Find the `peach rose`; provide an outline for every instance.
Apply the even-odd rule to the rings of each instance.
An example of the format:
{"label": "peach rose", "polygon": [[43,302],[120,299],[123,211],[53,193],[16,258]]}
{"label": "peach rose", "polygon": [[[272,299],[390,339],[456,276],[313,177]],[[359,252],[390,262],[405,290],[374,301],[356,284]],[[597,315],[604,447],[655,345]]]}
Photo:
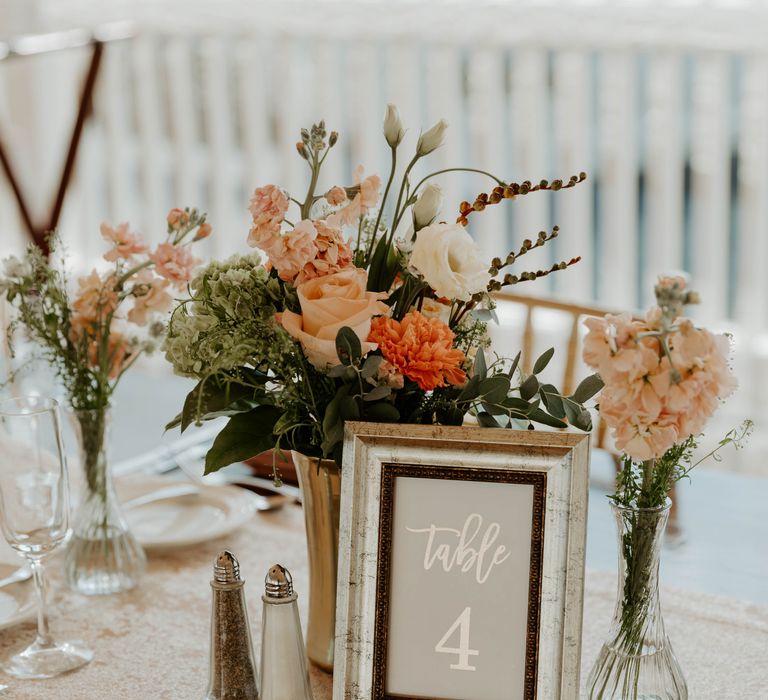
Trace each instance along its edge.
{"label": "peach rose", "polygon": [[309,280],[299,285],[297,291],[302,311],[301,315],[288,311],[283,312],[281,322],[290,335],[299,341],[309,362],[319,370],[339,364],[335,341],[338,331],[343,327],[350,327],[361,340],[363,356],[375,349],[377,344],[366,342],[371,329],[371,317],[387,313],[389,309],[381,300],[387,298],[387,293],[366,292],[367,271],[357,268],[349,268],[339,272]]}

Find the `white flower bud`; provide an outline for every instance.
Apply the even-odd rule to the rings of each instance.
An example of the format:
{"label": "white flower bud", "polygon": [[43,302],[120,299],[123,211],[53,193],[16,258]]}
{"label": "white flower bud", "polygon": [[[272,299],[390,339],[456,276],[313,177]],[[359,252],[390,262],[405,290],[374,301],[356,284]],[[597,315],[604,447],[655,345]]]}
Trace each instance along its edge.
{"label": "white flower bud", "polygon": [[416,151],[418,156],[424,156],[430,153],[439,147],[443,142],[445,132],[448,127],[447,120],[441,119],[427,131],[422,134],[419,138]]}
{"label": "white flower bud", "polygon": [[397,107],[391,103],[387,105],[383,125],[383,133],[390,147],[395,148],[400,144],[404,136],[404,131],[401,119]]}
{"label": "white flower bud", "polygon": [[431,224],[434,220],[439,212],[442,203],[443,197],[441,188],[436,184],[429,184],[424,188],[413,206],[412,210],[415,232]]}

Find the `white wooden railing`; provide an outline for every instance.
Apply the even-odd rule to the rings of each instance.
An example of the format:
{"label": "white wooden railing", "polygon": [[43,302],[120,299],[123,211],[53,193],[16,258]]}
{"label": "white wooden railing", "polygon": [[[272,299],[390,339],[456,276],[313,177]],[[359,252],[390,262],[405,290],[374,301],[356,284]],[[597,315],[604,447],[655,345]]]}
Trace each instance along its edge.
{"label": "white wooden railing", "polygon": [[[514,248],[523,238],[559,222],[563,233],[549,256],[583,255],[582,264],[535,287],[536,294],[552,293],[577,301],[595,300],[611,308],[644,306],[657,273],[685,267],[706,301],[701,315],[737,332],[737,373],[744,378],[739,400],[729,402],[724,422],[760,415],[768,374],[768,193],[764,174],[768,160],[768,19],[764,3],[683,3],[670,7],[657,2],[558,4],[520,0],[500,7],[478,2],[270,2],[170,0],[155,1],[15,0],[26,8],[35,4],[38,31],[132,17],[139,25],[134,40],[108,44],[96,102],[60,227],[77,264],[90,267],[101,253],[98,222],[127,220],[156,240],[162,234],[165,211],[172,206],[195,205],[208,210],[217,231],[205,253],[221,257],[245,248],[248,195],[255,186],[275,181],[296,192],[305,186],[303,163],[293,151],[299,128],[323,116],[343,137],[325,172],[329,184],[348,181],[356,164],[385,175],[389,157],[379,130],[385,103],[398,103],[413,145],[420,129],[446,116],[451,136],[430,162],[435,169],[461,164],[487,168],[511,180],[564,177],[585,169],[590,180],[572,191],[527,197],[474,218],[471,229],[490,256]],[[13,129],[14,159],[25,166],[24,182],[39,209],[52,189],[87,53],[79,50],[31,59],[0,61],[0,130]],[[0,178],[0,256],[23,245],[23,233],[4,179]],[[474,176],[443,177],[446,216],[489,184]],[[7,30],[0,1],[0,36]]]}
{"label": "white wooden railing", "polygon": [[[730,317],[755,331],[768,326],[767,217],[763,172],[768,161],[768,59],[765,41],[768,14],[760,7],[733,9],[611,5],[560,8],[534,3],[493,7],[478,3],[178,3],[131,3],[129,9],[141,29],[134,40],[109,45],[71,196],[61,226],[73,252],[88,261],[98,247],[98,221],[128,219],[138,228],[159,236],[168,207],[189,204],[207,208],[217,231],[207,252],[220,256],[245,247],[248,193],[258,184],[278,182],[295,191],[304,186],[303,162],[293,154],[299,128],[322,116],[343,135],[335,158],[328,160],[328,183],[347,181],[356,163],[383,174],[389,157],[378,129],[385,102],[397,102],[414,141],[418,131],[444,115],[451,124],[449,143],[432,158],[435,169],[461,164],[486,167],[512,180],[564,177],[584,169],[591,175],[586,185],[557,195],[537,195],[477,217],[471,228],[489,255],[507,251],[523,238],[559,222],[563,233],[550,255],[585,258],[577,268],[550,281],[550,292],[627,308],[644,304],[657,272],[686,267],[707,301],[707,315],[718,320]],[[66,94],[75,102],[77,51],[37,70],[31,58],[22,81],[0,62],[4,120],[12,120],[19,103],[36,114],[35,129],[49,129],[40,139],[48,148],[67,128]],[[116,19],[128,12],[129,4],[42,3],[45,22]],[[444,177],[447,219],[461,200],[489,187],[482,178]],[[0,195],[3,231],[13,231],[15,211],[6,191]],[[45,180],[45,173],[30,172],[26,180],[33,188]],[[28,84],[33,79],[53,88],[53,103],[40,88]]]}

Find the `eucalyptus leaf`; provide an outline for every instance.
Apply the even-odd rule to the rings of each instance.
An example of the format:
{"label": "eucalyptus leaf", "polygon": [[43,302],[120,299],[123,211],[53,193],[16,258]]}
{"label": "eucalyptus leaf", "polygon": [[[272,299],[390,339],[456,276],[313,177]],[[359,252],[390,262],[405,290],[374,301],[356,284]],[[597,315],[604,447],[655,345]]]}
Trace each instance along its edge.
{"label": "eucalyptus leaf", "polygon": [[573,394],[573,399],[578,403],[582,404],[600,392],[604,385],[604,383],[598,374],[594,374],[585,378],[578,386],[576,390]]}
{"label": "eucalyptus leaf", "polygon": [[532,399],[539,389],[539,383],[537,377],[532,374],[524,381],[519,390],[521,397],[526,400]]}
{"label": "eucalyptus leaf", "polygon": [[339,420],[337,423],[335,423],[329,431],[325,431],[325,437],[321,445],[321,450],[325,456],[332,454],[334,451],[335,447],[343,441],[343,422]]}
{"label": "eucalyptus leaf", "polygon": [[456,401],[459,402],[464,402],[476,399],[479,395],[479,390],[481,379],[479,376],[475,375],[470,378],[458,395]]}
{"label": "eucalyptus leaf", "polygon": [[338,395],[327,404],[323,419],[322,427],[324,435],[328,435],[335,425],[341,423],[340,412],[340,397]]}
{"label": "eucalyptus leaf", "polygon": [[367,402],[371,402],[379,400],[385,398],[391,394],[392,392],[391,388],[383,385],[375,387],[370,391],[362,396],[363,400]]}
{"label": "eucalyptus leaf", "polygon": [[553,356],[555,352],[555,348],[550,348],[539,356],[539,358],[535,361],[533,369],[533,374],[538,374],[544,370],[549,363]]}
{"label": "eucalyptus leaf", "polygon": [[509,411],[505,407],[501,405],[491,404],[481,400],[481,404],[485,412],[495,416],[498,415],[508,415]]}
{"label": "eucalyptus leaf", "polygon": [[480,381],[479,392],[480,396],[486,401],[492,403],[501,403],[506,398],[510,388],[510,379],[504,375],[496,375]]}
{"label": "eucalyptus leaf", "polygon": [[556,428],[566,428],[567,424],[561,420],[550,415],[541,409],[539,408],[534,408],[528,413],[528,418],[532,421]]}
{"label": "eucalyptus leaf", "polygon": [[573,422],[574,426],[586,432],[592,431],[592,416],[588,410],[585,409],[581,411]]}
{"label": "eucalyptus leaf", "polygon": [[338,365],[334,366],[329,369],[327,375],[332,378],[341,378],[346,374],[348,367],[342,363]]}
{"label": "eucalyptus leaf", "polygon": [[342,421],[353,420],[358,420],[360,417],[360,408],[356,399],[350,396],[341,396],[339,404],[339,413]]}
{"label": "eucalyptus leaf", "polygon": [[362,354],[362,349],[360,340],[356,333],[349,327],[345,326],[339,329],[336,338],[336,346],[337,354],[341,363],[346,366],[357,364],[361,358]]}
{"label": "eucalyptus leaf", "polygon": [[565,416],[568,422],[575,425],[576,422],[583,408],[579,405],[574,403],[572,399],[564,399],[562,402],[563,406],[566,416]]}
{"label": "eucalyptus leaf", "polygon": [[501,427],[493,416],[486,412],[480,412],[476,415],[479,424],[483,427],[490,428],[497,428]]}
{"label": "eucalyptus leaf", "polygon": [[513,360],[510,369],[508,373],[510,380],[512,380],[517,369],[521,358],[521,351],[519,351]]}
{"label": "eucalyptus leaf", "polygon": [[558,393],[556,387],[550,384],[540,386],[540,395],[546,409],[552,415],[560,419],[564,419],[566,414],[562,399]]}
{"label": "eucalyptus leaf", "polygon": [[533,404],[519,397],[508,397],[503,401],[503,405],[508,409],[527,414],[536,404]]}
{"label": "eucalyptus leaf", "polygon": [[400,418],[400,413],[397,408],[390,403],[385,401],[381,401],[367,406],[365,413],[366,420],[378,422],[392,423],[397,422]]}
{"label": "eucalyptus leaf", "polygon": [[366,358],[361,369],[361,375],[364,380],[375,376],[384,360],[383,356],[379,355],[371,355]]}

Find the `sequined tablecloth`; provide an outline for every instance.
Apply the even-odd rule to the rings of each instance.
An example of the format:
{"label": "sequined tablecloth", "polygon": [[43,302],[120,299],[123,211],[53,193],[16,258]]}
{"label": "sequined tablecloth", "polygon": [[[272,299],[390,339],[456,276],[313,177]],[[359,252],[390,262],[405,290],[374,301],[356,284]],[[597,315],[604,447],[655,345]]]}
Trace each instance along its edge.
{"label": "sequined tablecloth", "polygon": [[[53,584],[52,627],[57,636],[84,639],[96,650],[96,657],[88,667],[67,675],[43,681],[18,681],[0,676],[11,688],[0,697],[36,700],[197,700],[203,698],[208,664],[211,563],[217,552],[228,547],[239,557],[246,585],[255,645],[259,644],[262,581],[269,566],[278,561],[291,569],[299,596],[302,618],[306,621],[307,567],[301,510],[295,505],[282,510],[256,516],[247,527],[225,539],[189,549],[150,555],[146,578],[138,590],[110,597],[86,598],[65,590],[56,575],[56,562],[51,562]],[[689,683],[691,699],[768,700],[768,606],[665,588],[662,599],[667,625]],[[614,576],[603,572],[588,572],[585,604],[584,667],[588,667],[594,659],[611,615],[614,598]],[[29,642],[34,634],[34,624],[27,623],[0,633],[0,655]],[[316,700],[331,698],[331,677],[313,669],[312,678]]]}

